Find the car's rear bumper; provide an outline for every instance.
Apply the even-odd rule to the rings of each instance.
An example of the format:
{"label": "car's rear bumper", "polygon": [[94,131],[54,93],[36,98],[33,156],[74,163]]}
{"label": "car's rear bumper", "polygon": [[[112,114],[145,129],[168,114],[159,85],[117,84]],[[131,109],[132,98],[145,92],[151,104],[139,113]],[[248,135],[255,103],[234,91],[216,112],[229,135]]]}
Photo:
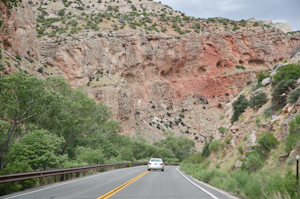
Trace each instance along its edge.
{"label": "car's rear bumper", "polygon": [[164,169],[164,165],[148,165],[148,169]]}

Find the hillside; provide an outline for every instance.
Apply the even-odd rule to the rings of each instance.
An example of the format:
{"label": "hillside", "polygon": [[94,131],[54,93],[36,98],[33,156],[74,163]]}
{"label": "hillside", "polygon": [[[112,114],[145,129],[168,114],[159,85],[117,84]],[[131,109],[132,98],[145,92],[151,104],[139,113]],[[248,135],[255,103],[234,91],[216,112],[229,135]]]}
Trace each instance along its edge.
{"label": "hillside", "polygon": [[[30,131],[49,140],[48,134],[55,134],[57,143],[53,148],[53,153],[57,159],[57,164],[43,166],[45,170],[55,166],[66,167],[98,163],[99,158],[103,162],[109,162],[143,160],[154,155],[163,157],[167,160],[177,162],[186,159],[181,169],[197,178],[246,198],[252,188],[229,183],[234,174],[236,178],[234,182],[240,180],[239,176],[244,176],[244,180],[252,178],[258,194],[252,196],[260,199],[262,190],[269,185],[257,182],[269,182],[267,176],[260,173],[274,171],[278,181],[294,178],[294,172],[289,172],[295,165],[295,155],[299,153],[298,135],[299,111],[299,64],[300,32],[292,32],[288,24],[276,23],[254,19],[235,21],[218,17],[206,19],[191,17],[158,2],[146,0],[97,0],[83,1],[55,0],[43,1],[31,0],[11,9],[1,3],[3,25],[1,31],[1,58],[0,73],[3,87],[0,91],[6,95],[6,101],[0,104],[1,113],[0,118],[2,152],[1,165],[12,165],[16,158],[11,151],[27,141],[27,147],[34,137],[24,135]],[[20,107],[11,108],[3,105],[17,98],[10,91],[23,87],[27,93],[21,102],[30,107],[36,102],[32,97],[41,97],[41,110],[36,111],[34,118],[25,124],[16,122],[13,112],[18,111]],[[300,194],[287,189],[277,192],[275,187],[264,198],[297,198]],[[16,127],[16,134],[12,137],[13,143],[9,144],[5,140],[11,125]],[[40,91],[32,94],[35,87],[26,87],[27,80],[32,81]],[[40,169],[40,166],[25,165],[26,171]],[[222,175],[229,185],[223,187]],[[90,157],[94,154],[100,154],[97,159]],[[285,189],[291,181],[286,181]],[[20,103],[17,99],[14,105]]]}
{"label": "hillside", "polygon": [[[15,55],[19,55],[23,58],[22,67],[11,68],[3,63],[8,73],[19,70],[42,77],[53,76],[63,76],[74,87],[81,87],[98,102],[103,102],[109,107],[113,114],[113,118],[117,120],[122,127],[121,133],[128,135],[142,134],[150,142],[158,141],[163,138],[163,131],[174,131],[175,135],[185,135],[191,139],[195,140],[196,148],[200,150],[209,136],[216,134],[219,123],[219,118],[226,101],[233,98],[249,81],[255,81],[257,74],[290,57],[289,53],[293,51],[300,43],[300,34],[285,34],[281,31],[258,22],[244,21],[237,22],[219,18],[209,19],[195,19],[154,1],[122,1],[118,2],[92,1],[85,2],[49,1],[29,1],[16,11],[6,16],[8,35],[3,35],[3,47]],[[237,68],[238,64],[244,66],[245,70]],[[176,23],[180,28],[171,28]],[[164,26],[168,31],[161,31]]]}

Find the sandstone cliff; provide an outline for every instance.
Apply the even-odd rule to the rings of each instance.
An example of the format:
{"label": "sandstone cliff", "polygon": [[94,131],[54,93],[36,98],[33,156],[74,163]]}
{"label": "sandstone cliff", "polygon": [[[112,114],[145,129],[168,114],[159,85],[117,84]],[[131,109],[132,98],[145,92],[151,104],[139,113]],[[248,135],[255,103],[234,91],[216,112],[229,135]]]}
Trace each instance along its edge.
{"label": "sandstone cliff", "polygon": [[[125,87],[115,83],[108,89],[109,85],[90,88],[90,95],[101,101],[105,101],[114,111],[115,118],[122,122],[125,131],[135,131],[136,125],[132,113],[146,107],[159,106],[164,110],[171,104],[183,104],[184,99],[195,97],[204,97],[215,105],[226,100],[225,94],[236,94],[249,81],[255,80],[257,71],[265,69],[279,62],[289,58],[289,53],[296,47],[300,45],[300,35],[285,35],[281,32],[273,30],[262,30],[260,31],[240,31],[233,33],[213,34],[207,33],[200,35],[191,33],[178,40],[172,37],[156,35],[130,36],[123,38],[108,38],[98,39],[88,38],[83,41],[75,41],[59,45],[45,42],[41,42],[41,53],[44,63],[62,72],[65,78],[74,86],[86,85],[90,78],[102,72],[108,76],[113,76],[126,80]],[[236,70],[236,65],[244,65],[247,70]]]}
{"label": "sandstone cliff", "polygon": [[2,42],[3,40],[2,46],[9,51],[12,51],[15,55],[19,55],[23,57],[28,56],[33,57],[38,60],[40,59],[39,48],[39,44],[38,40],[36,36],[36,20],[35,15],[29,4],[27,2],[23,2],[17,8],[9,10],[7,7],[2,4],[0,13],[1,12],[4,19],[4,23],[6,26],[2,32],[1,37]]}

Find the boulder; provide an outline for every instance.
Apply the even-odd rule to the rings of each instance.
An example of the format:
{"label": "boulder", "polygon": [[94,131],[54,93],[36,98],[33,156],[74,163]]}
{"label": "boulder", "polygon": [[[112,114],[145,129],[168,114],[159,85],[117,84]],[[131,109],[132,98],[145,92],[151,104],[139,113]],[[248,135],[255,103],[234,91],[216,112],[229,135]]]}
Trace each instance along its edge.
{"label": "boulder", "polygon": [[267,78],[266,78],[261,82],[263,86],[266,86],[270,84],[271,82],[271,78],[269,77]]}
{"label": "boulder", "polygon": [[235,168],[237,169],[242,166],[243,162],[242,162],[239,160],[237,160],[235,164]]}
{"label": "boulder", "polygon": [[298,146],[290,152],[289,158],[295,157],[294,158],[298,155],[300,156],[300,146]]}
{"label": "boulder", "polygon": [[232,132],[235,133],[240,130],[240,127],[238,126],[232,126],[231,129]]}
{"label": "boulder", "polygon": [[250,98],[251,98],[262,90],[264,88],[259,88],[250,94]]}
{"label": "boulder", "polygon": [[273,79],[273,77],[278,73],[275,71],[270,74],[270,78]]}
{"label": "boulder", "polygon": [[300,83],[300,77],[297,81],[298,86]]}
{"label": "boulder", "polygon": [[296,64],[300,64],[300,52],[299,52],[297,53],[293,56],[293,57],[290,62]]}

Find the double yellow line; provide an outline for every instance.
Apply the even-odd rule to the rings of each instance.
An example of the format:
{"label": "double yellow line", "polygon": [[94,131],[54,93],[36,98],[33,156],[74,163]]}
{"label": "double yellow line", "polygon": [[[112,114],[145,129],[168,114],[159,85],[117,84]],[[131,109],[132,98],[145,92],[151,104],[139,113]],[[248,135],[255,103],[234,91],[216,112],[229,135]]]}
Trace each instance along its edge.
{"label": "double yellow line", "polygon": [[143,173],[129,181],[120,186],[109,192],[97,198],[98,199],[106,199],[110,197],[118,192],[129,185],[143,176],[149,172],[150,171],[147,171]]}

